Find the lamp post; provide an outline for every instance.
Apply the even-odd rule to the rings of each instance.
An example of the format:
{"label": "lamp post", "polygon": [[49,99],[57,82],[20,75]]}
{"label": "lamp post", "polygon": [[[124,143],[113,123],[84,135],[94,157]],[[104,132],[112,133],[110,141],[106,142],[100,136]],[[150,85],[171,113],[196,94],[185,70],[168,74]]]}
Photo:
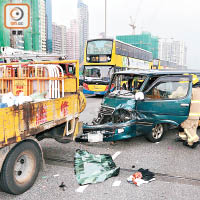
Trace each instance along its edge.
{"label": "lamp post", "polygon": [[106,11],[107,7],[107,0],[105,0],[105,39],[107,34],[106,33],[107,30],[106,29],[107,24],[106,23],[107,19],[106,21],[107,15],[106,17],[107,9]]}

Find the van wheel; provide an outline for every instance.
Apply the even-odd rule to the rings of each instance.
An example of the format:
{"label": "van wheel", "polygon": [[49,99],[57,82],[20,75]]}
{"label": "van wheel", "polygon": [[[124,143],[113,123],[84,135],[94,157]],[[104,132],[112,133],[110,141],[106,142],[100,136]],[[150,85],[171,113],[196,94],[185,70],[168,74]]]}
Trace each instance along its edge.
{"label": "van wheel", "polygon": [[146,135],[145,136],[147,140],[154,143],[157,142],[161,141],[162,137],[163,138],[165,130],[166,130],[166,126],[162,124],[157,124],[152,130],[152,132]]}
{"label": "van wheel", "polygon": [[34,183],[38,175],[40,168],[42,158],[40,149],[37,144],[33,144],[35,143],[31,141],[25,141],[16,145],[8,154],[2,168],[0,178],[0,186],[3,191],[8,193],[18,195],[16,194],[21,194],[28,190]]}

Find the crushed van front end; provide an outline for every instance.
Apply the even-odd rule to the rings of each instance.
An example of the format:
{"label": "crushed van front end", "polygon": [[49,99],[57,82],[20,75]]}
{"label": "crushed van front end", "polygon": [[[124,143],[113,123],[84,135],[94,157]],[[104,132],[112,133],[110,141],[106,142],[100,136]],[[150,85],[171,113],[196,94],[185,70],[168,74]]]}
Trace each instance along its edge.
{"label": "crushed van front end", "polygon": [[92,142],[93,140],[97,142],[104,141],[114,141],[131,138],[136,136],[136,121],[137,115],[135,111],[129,108],[123,108],[122,104],[116,108],[111,107],[103,105],[101,106],[97,119],[93,120],[92,125],[84,124],[83,126],[83,130],[82,134],[77,137],[76,140],[78,142]]}
{"label": "crushed van front end", "polygon": [[91,142],[95,140],[95,142],[108,141],[114,141],[132,138],[132,137],[136,136],[135,127],[135,120],[124,123],[115,124],[111,122],[111,123],[104,124],[100,125],[87,125],[87,124],[83,126],[83,133],[76,138],[76,141],[79,142]]}

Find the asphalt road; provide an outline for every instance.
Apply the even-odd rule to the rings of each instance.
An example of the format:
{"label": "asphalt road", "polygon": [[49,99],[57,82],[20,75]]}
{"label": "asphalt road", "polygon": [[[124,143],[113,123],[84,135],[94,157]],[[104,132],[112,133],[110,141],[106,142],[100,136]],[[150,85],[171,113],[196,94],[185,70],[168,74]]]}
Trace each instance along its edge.
{"label": "asphalt road", "polygon": [[[16,199],[17,200],[41,200],[45,199],[52,200],[62,200],[67,199],[80,200],[96,200],[107,199],[105,200],[116,199],[125,200],[131,199],[150,200],[148,199],[159,200],[168,199],[172,200],[176,199],[195,200],[200,199],[200,161],[199,156],[200,150],[200,146],[193,150],[186,147],[179,143],[173,142],[176,136],[177,130],[171,130],[166,135],[161,142],[156,144],[148,142],[144,137],[139,137],[124,141],[120,141],[113,145],[109,143],[78,143],[72,142],[68,144],[61,144],[51,139],[41,141],[42,146],[46,163],[45,167],[40,173],[33,187],[22,195],[15,196],[0,192],[0,200]],[[116,152],[121,152],[115,160],[116,165],[121,168],[120,173],[117,177],[111,178],[102,183],[90,185],[86,187],[80,187],[77,182],[74,175],[73,159],[76,149],[83,149],[95,154],[107,154],[116,155]],[[127,183],[126,179],[136,170],[140,168],[144,168],[156,173],[156,180],[150,183],[141,185],[140,187]],[[87,106],[85,110],[81,115],[81,119],[85,122],[90,122],[97,114],[102,99],[94,97],[87,97]],[[63,181],[66,186],[64,191],[59,186]],[[120,181],[120,186],[112,186],[115,181]],[[135,168],[131,168],[134,164]]]}

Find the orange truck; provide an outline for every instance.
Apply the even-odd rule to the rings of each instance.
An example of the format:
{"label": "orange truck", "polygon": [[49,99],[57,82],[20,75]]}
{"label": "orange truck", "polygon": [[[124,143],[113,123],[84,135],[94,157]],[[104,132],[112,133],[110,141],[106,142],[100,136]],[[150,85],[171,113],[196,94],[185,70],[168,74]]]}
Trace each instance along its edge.
{"label": "orange truck", "polygon": [[40,168],[43,163],[43,152],[41,147],[39,141],[46,138],[53,138],[59,142],[66,143],[74,139],[79,132],[81,125],[79,121],[79,116],[86,106],[86,100],[79,88],[79,64],[77,60],[71,61],[64,60],[60,61],[51,61],[15,63],[0,63],[0,96],[2,101],[0,111],[0,169],[1,173],[0,178],[0,186],[3,191],[13,194],[20,194],[28,190],[34,183],[38,175]]}

